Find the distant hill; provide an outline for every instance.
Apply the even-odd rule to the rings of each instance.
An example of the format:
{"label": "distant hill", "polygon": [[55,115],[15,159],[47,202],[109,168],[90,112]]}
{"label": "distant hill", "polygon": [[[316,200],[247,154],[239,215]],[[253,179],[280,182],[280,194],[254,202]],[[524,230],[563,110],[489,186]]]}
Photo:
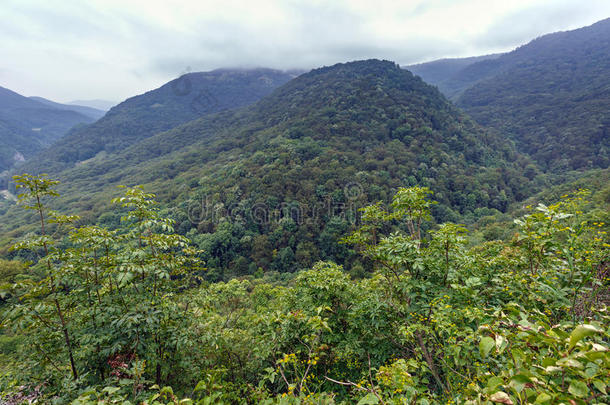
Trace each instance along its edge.
{"label": "distant hill", "polygon": [[[346,262],[352,257],[345,246],[337,244],[338,238],[346,232],[358,208],[372,202],[388,200],[397,187],[419,184],[431,187],[440,204],[434,207],[434,215],[441,220],[460,220],[506,209],[510,203],[528,196],[529,179],[522,174],[529,161],[515,153],[503,139],[485,131],[456,108],[437,90],[392,62],[371,60],[336,65],[311,71],[292,80],[251,106],[206,116],[139,141],[131,146],[67,169],[55,176],[63,180],[61,206],[111,224],[119,217],[99,216],[119,184],[144,184],[146,189],[157,192],[167,207],[167,215],[177,219],[180,233],[190,233],[206,253],[206,264],[216,273],[235,267],[237,272],[249,272],[249,262],[268,270],[290,271],[322,258]],[[0,232],[7,234],[14,225],[7,223]],[[10,209],[2,219],[14,214]],[[537,175],[534,166],[530,175]]]}
{"label": "distant hill", "polygon": [[473,80],[464,80],[460,73],[469,66],[479,62],[488,61],[487,64],[500,57],[503,54],[492,54],[488,55],[462,58],[450,58],[437,60],[430,62],[406,66],[405,68],[417,75],[427,82],[436,85],[447,97],[452,98],[460,93],[466,88],[473,84]]}
{"label": "distant hill", "polygon": [[108,111],[114,106],[118,104],[117,102],[106,100],[96,99],[91,100],[77,100],[71,101],[65,104],[72,105],[77,105],[84,106],[104,111]]}
{"label": "distant hill", "polygon": [[96,119],[73,109],[61,108],[51,102],[44,102],[23,96],[6,88],[0,87],[0,173],[30,158],[47,146],[67,133],[69,129],[79,124],[92,123]]}
{"label": "distant hill", "polygon": [[93,124],[75,129],[46,151],[37,161],[25,166],[25,170],[36,171],[56,172],[80,162],[93,158],[100,153],[113,153],[124,149],[144,139],[204,115],[243,106],[257,101],[295,76],[291,73],[269,69],[238,70],[234,69],[221,69],[209,72],[189,73],[164,85],[159,88],[129,99],[112,108],[103,118]]}
{"label": "distant hill", "polygon": [[28,98],[58,109],[65,110],[75,111],[96,120],[102,117],[106,112],[106,111],[93,108],[87,106],[71,104],[63,104],[59,103],[40,97],[33,96]]}
{"label": "distant hill", "polygon": [[428,81],[436,85],[481,124],[493,128],[515,141],[519,151],[530,155],[547,171],[559,173],[569,170],[584,170],[590,168],[607,168],[610,163],[610,18],[584,28],[546,35],[499,57],[468,64],[447,78],[428,74]]}

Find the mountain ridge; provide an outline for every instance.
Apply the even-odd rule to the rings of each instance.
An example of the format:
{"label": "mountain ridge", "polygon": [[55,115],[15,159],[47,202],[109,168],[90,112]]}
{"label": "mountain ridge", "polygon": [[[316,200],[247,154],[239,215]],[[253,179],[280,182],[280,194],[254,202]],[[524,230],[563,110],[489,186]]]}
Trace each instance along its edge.
{"label": "mountain ridge", "polygon": [[58,109],[64,110],[75,111],[81,114],[89,117],[96,120],[102,117],[106,112],[102,110],[97,109],[86,106],[74,104],[64,104],[53,101],[42,97],[34,96],[28,97],[31,99]]}
{"label": "mountain ridge", "polygon": [[118,104],[118,102],[107,100],[100,99],[84,100],[78,99],[80,100],[72,100],[63,104],[70,105],[78,105],[92,108],[106,112],[114,106]]}
{"label": "mountain ridge", "polygon": [[80,162],[92,159],[101,152],[109,153],[126,148],[156,133],[165,131],[203,115],[242,106],[256,101],[279,85],[293,78],[292,74],[272,69],[221,69],[209,72],[188,73],[157,88],[130,98],[110,109],[103,118],[89,126],[72,131],[46,151],[39,161],[25,168],[32,171],[58,172]]}
{"label": "mountain ridge", "polygon": [[446,58],[423,63],[405,66],[406,69],[419,76],[427,82],[436,85],[449,99],[453,99],[456,94],[461,90],[460,86],[451,83],[453,77],[471,65],[485,61],[492,61],[503,55],[502,52],[497,54],[492,54],[477,56],[458,58]]}
{"label": "mountain ridge", "polygon": [[512,53],[499,57],[497,61],[512,58],[494,77],[485,78],[463,92],[456,103],[481,124],[506,134],[514,139],[519,150],[532,156],[544,170],[557,173],[569,170],[584,170],[590,168],[607,168],[610,163],[610,62],[610,17],[588,27],[543,36],[519,48]]}

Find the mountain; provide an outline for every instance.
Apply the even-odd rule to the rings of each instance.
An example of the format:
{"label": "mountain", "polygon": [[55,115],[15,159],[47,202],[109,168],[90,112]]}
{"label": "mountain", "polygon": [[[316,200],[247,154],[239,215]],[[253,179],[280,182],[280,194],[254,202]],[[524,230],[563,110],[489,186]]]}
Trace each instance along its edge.
{"label": "mountain", "polygon": [[91,118],[95,120],[100,118],[107,112],[102,110],[97,109],[86,106],[73,104],[64,104],[58,103],[41,97],[31,96],[30,99],[37,101],[41,103],[58,109],[65,110],[74,111]]}
{"label": "mountain", "polygon": [[114,106],[118,104],[117,102],[106,100],[96,99],[91,100],[77,100],[71,101],[65,104],[72,105],[84,106],[100,110],[105,112],[109,110]]}
{"label": "mountain", "polygon": [[[518,149],[534,158],[541,167],[550,172],[562,173],[568,170],[583,170],[591,168],[607,168],[610,164],[610,40],[610,19],[605,19],[593,25],[575,30],[546,35],[497,58],[480,61],[469,65],[441,82],[430,81],[444,90],[462,108],[481,124],[494,129],[515,141]],[[450,89],[462,89],[458,94]]]}
{"label": "mountain", "polygon": [[479,62],[486,62],[481,65],[492,64],[495,59],[499,58],[503,54],[491,54],[487,55],[462,58],[450,58],[437,60],[430,62],[406,66],[406,69],[419,76],[426,82],[436,85],[447,97],[452,98],[466,88],[473,84],[471,80],[465,80],[465,78],[458,74],[463,71],[469,66]]}
{"label": "mountain", "polygon": [[[239,275],[261,267],[266,270],[289,271],[306,266],[321,258],[347,263],[353,260],[353,252],[337,242],[358,214],[358,209],[371,202],[388,200],[397,187],[419,184],[431,188],[440,204],[434,207],[434,215],[441,220],[456,221],[505,210],[510,202],[529,196],[529,180],[521,174],[530,161],[515,153],[503,139],[485,131],[455,107],[436,89],[389,61],[368,60],[335,65],[314,70],[290,81],[251,106],[206,116],[142,140],[128,147],[60,172],[59,179],[63,182],[60,206],[85,214],[86,219],[111,225],[117,223],[119,216],[100,213],[120,184],[144,184],[147,190],[155,191],[167,207],[166,214],[177,220],[179,232],[190,235],[206,253],[205,259],[214,277],[220,277],[231,267]],[[8,234],[15,227],[7,223],[0,233]],[[14,214],[10,208],[2,219]]]}
{"label": "mountain", "polygon": [[76,128],[46,151],[37,162],[25,166],[25,170],[55,172],[95,157],[101,153],[113,153],[124,149],[148,137],[204,115],[238,107],[253,103],[294,77],[292,73],[269,69],[236,70],[232,69],[221,69],[209,72],[189,73],[147,93],[130,98],[111,109],[103,118],[88,126]]}
{"label": "mountain", "polygon": [[479,122],[511,136],[516,142],[519,149],[533,157],[541,166],[550,171],[557,172],[574,169],[607,168],[610,163],[610,18],[590,26],[576,30],[543,36],[497,60],[507,59],[501,72],[490,78],[480,82],[465,91],[456,102]]}
{"label": "mountain", "polygon": [[0,173],[10,168],[16,164],[25,161],[47,146],[67,133],[69,129],[79,124],[92,123],[96,119],[73,110],[69,110],[23,96],[8,89],[0,87]]}

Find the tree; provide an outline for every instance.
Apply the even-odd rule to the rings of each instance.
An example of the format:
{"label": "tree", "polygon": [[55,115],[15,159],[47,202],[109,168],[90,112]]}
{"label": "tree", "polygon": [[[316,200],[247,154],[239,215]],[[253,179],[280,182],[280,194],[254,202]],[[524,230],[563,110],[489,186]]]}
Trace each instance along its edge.
{"label": "tree", "polygon": [[[38,261],[34,266],[44,267],[44,276],[39,280],[32,280],[30,285],[17,286],[21,293],[17,296],[20,303],[15,306],[14,316],[23,320],[18,326],[27,334],[41,336],[40,342],[36,343],[34,338],[32,342],[46,360],[58,369],[58,354],[64,346],[74,381],[79,377],[74,358],[74,345],[69,326],[69,319],[65,308],[69,302],[69,294],[66,290],[64,284],[70,282],[71,274],[61,266],[63,254],[56,246],[55,234],[48,234],[50,224],[59,226],[69,224],[74,221],[76,217],[63,216],[47,208],[44,201],[49,197],[59,196],[54,187],[60,182],[50,180],[44,175],[36,177],[26,174],[20,176],[13,176],[18,192],[18,201],[27,210],[34,211],[39,218],[40,232],[17,243],[11,248],[15,250],[28,250],[38,254]],[[60,330],[64,340],[63,344],[55,343],[49,338],[55,335],[56,330]]]}

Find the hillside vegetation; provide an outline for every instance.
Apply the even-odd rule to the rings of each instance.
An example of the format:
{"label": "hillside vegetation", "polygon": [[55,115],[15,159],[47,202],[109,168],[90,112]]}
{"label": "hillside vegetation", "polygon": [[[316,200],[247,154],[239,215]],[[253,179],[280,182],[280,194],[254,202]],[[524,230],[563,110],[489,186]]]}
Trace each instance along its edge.
{"label": "hillside vegetation", "polygon": [[[440,90],[393,62],[374,59],[335,64],[300,74],[269,69],[226,69],[188,74],[116,106],[95,123],[73,127],[65,137],[67,107],[39,98],[26,98],[0,88],[0,164],[4,155],[8,170],[0,169],[0,405],[32,403],[86,405],[334,404],[383,405],[601,405],[610,403],[610,157],[608,152],[610,19],[582,29],[545,36],[506,54],[434,62],[413,66],[416,73],[437,84]],[[57,129],[54,145],[10,169],[21,149],[46,147],[47,140],[31,138],[32,127],[45,136]],[[24,118],[34,111],[42,127]]]}
{"label": "hillside vegetation", "polygon": [[[319,259],[330,259],[350,267],[360,267],[355,256],[336,243],[348,228],[356,211],[365,204],[389,200],[394,190],[401,185],[423,184],[433,189],[440,203],[432,210],[436,219],[443,220],[474,219],[479,216],[506,210],[510,203],[525,198],[538,171],[532,164],[524,174],[521,167],[528,167],[528,160],[514,152],[509,144],[483,130],[448,102],[438,91],[391,62],[371,60],[342,64],[314,70],[291,81],[251,107],[205,117],[164,133],[157,134],[105,159],[88,163],[62,173],[64,199],[61,205],[97,216],[104,210],[98,203],[113,193],[115,184],[148,184],[157,191],[164,202],[172,202],[171,216],[178,221],[178,232],[190,235],[205,252],[204,257],[211,269],[209,277],[224,278],[237,274],[253,274],[257,269],[290,272],[309,266]],[[8,219],[2,231],[6,234],[18,224],[14,206],[5,215]],[[104,216],[103,220],[116,224],[118,217]]]}
{"label": "hillside vegetation", "polygon": [[3,367],[0,391],[8,403],[31,401],[80,404],[120,403],[173,404],[250,403],[255,404],[443,404],[602,404],[610,400],[607,377],[610,370],[608,295],[608,212],[589,203],[587,190],[579,190],[548,206],[540,204],[515,221],[519,228],[513,239],[467,247],[465,227],[452,223],[430,224],[433,197],[426,187],[399,188],[386,209],[377,204],[363,208],[360,223],[341,240],[372,264],[364,278],[352,279],[335,262],[320,262],[285,282],[274,282],[262,275],[217,283],[201,282],[205,270],[191,241],[175,233],[172,222],[157,209],[153,196],[139,187],[129,188],[114,203],[123,220],[116,230],[98,226],[72,227],[76,217],[61,215],[46,208],[57,184],[43,177],[18,176],[22,204],[38,216],[40,231],[16,242],[15,249],[34,259],[27,274],[18,263],[0,262],[3,280],[0,310],[4,315],[0,351]]}

